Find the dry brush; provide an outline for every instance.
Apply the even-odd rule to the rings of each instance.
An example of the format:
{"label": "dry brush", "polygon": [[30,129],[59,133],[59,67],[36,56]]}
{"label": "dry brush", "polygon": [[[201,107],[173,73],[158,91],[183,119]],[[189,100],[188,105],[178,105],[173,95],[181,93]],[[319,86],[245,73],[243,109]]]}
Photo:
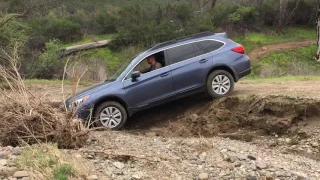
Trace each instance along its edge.
{"label": "dry brush", "polygon": [[88,131],[84,128],[78,128],[78,124],[76,120],[73,119],[72,112],[65,112],[64,109],[51,102],[34,95],[28,91],[18,70],[19,65],[18,44],[16,44],[12,53],[4,52],[6,61],[0,65],[0,80],[1,84],[0,89],[0,97],[2,102],[0,105],[0,143],[3,145],[7,145],[16,146],[22,143],[31,144],[47,142],[57,143],[60,148],[73,148],[82,146],[86,139]]}

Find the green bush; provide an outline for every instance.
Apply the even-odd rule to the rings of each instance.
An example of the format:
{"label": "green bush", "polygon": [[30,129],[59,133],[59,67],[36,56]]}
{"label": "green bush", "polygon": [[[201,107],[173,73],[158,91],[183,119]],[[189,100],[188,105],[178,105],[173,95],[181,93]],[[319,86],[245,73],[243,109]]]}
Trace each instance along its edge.
{"label": "green bush", "polygon": [[117,31],[117,23],[118,19],[113,15],[107,12],[103,11],[104,12],[99,12],[97,16],[96,15],[95,23],[97,30],[100,34],[105,34],[105,33],[109,34],[116,33]]}
{"label": "green bush", "polygon": [[[30,31],[31,31],[29,27],[24,23],[16,19],[14,14],[10,14],[12,15],[3,16],[5,17],[0,18],[0,47],[5,48],[9,46],[14,44],[15,42],[24,43],[29,39]],[[5,23],[1,24],[3,23],[1,22],[7,22]]]}
{"label": "green bush", "polygon": [[52,40],[47,43],[44,51],[39,57],[37,60],[28,63],[24,74],[25,74],[26,78],[47,79],[58,79],[62,76],[64,64],[64,61],[59,57],[59,53],[61,49],[61,44],[59,40]]}
{"label": "green bush", "polygon": [[61,41],[68,42],[78,40],[82,38],[82,32],[81,25],[77,23],[71,21],[66,18],[60,17],[51,16],[47,16],[39,21],[40,22],[32,22],[33,28],[34,29],[36,34],[40,34],[48,39],[57,39]]}
{"label": "green bush", "polygon": [[233,23],[240,24],[251,24],[255,22],[255,18],[257,15],[257,13],[255,7],[245,6],[239,6],[236,11],[228,16],[228,20]]}

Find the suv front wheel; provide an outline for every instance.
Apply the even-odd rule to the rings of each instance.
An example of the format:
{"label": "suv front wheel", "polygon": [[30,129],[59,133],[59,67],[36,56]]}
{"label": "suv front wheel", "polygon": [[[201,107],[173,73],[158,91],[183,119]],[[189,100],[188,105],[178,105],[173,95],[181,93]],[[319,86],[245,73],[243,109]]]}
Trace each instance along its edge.
{"label": "suv front wheel", "polygon": [[231,74],[228,72],[224,70],[215,70],[217,71],[213,71],[208,77],[207,82],[207,92],[211,97],[215,98],[219,98],[227,96],[233,91],[234,87],[234,80]]}
{"label": "suv front wheel", "polygon": [[105,102],[98,106],[98,107],[96,110],[94,115],[95,119],[95,125],[98,127],[104,127],[109,128],[113,130],[118,130],[122,128],[125,124],[127,119],[127,113],[125,109],[120,103],[113,101],[107,101],[109,102]]}

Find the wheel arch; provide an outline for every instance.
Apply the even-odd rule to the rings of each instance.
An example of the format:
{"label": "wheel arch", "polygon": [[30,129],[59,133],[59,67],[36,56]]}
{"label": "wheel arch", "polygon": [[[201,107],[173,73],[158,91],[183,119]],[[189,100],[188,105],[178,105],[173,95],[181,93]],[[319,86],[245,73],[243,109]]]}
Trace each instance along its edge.
{"label": "wheel arch", "polygon": [[97,100],[94,104],[93,114],[97,113],[95,112],[97,108],[98,107],[103,103],[108,101],[112,101],[120,103],[125,109],[128,115],[131,116],[133,114],[129,109],[129,107],[127,103],[121,98],[117,96],[105,96]]}
{"label": "wheel arch", "polygon": [[217,70],[224,70],[230,73],[232,76],[234,80],[234,82],[238,82],[239,78],[235,71],[232,67],[229,66],[224,64],[220,64],[220,65],[213,66],[208,72],[206,76],[205,82],[206,82],[208,78],[211,73]]}

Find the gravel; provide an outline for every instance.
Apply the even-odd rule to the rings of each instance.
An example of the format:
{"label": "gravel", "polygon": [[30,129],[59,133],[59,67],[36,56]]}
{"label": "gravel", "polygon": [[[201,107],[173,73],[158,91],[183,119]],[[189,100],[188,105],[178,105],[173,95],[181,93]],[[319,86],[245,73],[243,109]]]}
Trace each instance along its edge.
{"label": "gravel", "polygon": [[93,156],[95,159],[87,159],[98,169],[106,170],[98,173],[99,179],[202,179],[295,179],[300,178],[316,179],[320,179],[320,164],[317,160],[304,156],[297,155],[284,151],[283,147],[267,148],[269,143],[263,144],[258,144],[255,142],[244,142],[216,137],[212,138],[177,138],[149,137],[120,132],[93,132],[92,136],[97,139],[96,143],[81,149],[77,153],[81,152],[83,157]]}

